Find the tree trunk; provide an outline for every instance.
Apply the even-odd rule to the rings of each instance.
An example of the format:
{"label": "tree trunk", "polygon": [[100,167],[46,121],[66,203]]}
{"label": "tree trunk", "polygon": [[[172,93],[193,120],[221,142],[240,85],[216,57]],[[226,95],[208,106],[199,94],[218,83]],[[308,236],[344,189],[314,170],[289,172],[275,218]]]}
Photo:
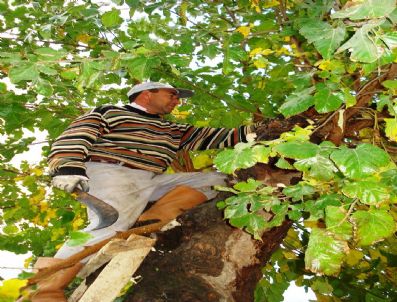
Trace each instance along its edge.
{"label": "tree trunk", "polygon": [[253,301],[255,285],[262,277],[261,269],[285,236],[291,224],[288,220],[282,226],[272,229],[264,234],[261,241],[253,239],[250,235],[243,231],[232,227],[223,219],[222,214],[215,206],[216,202],[212,201],[195,208],[179,217],[178,221],[181,225],[159,234],[154,251],[149,254],[135,275],[142,277],[125,301],[143,302],[168,301],[188,302],[201,301],[231,301],[242,302]]}

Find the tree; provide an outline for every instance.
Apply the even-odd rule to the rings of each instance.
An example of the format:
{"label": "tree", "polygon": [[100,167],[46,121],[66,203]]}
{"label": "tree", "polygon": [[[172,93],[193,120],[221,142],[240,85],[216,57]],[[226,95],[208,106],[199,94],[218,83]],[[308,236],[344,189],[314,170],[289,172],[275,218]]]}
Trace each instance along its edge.
{"label": "tree", "polygon": [[[48,189],[49,179],[44,173],[45,161],[37,166],[22,165],[19,170],[8,163],[15,155],[28,149],[34,138],[24,136],[24,129],[48,131],[48,144],[55,139],[71,121],[90,107],[124,100],[129,86],[144,80],[161,80],[196,90],[196,96],[178,108],[170,118],[200,126],[204,125],[230,127],[265,119],[272,119],[272,127],[259,130],[259,139],[218,153],[194,154],[196,165],[213,160],[215,167],[235,178],[230,187],[221,189],[232,195],[218,204],[229,224],[260,238],[265,230],[282,226],[286,219],[293,224],[284,242],[263,269],[264,276],[255,290],[256,301],[278,301],[289,282],[312,288],[320,301],[394,301],[397,294],[396,204],[397,196],[397,170],[395,165],[397,133],[396,105],[397,13],[395,0],[314,1],[310,0],[163,1],[113,0],[114,7],[94,1],[2,1],[0,5],[2,11],[0,45],[1,79],[10,79],[1,83],[0,133],[6,137],[1,149],[2,231],[0,249],[23,253],[29,250],[36,255],[51,255],[67,235],[79,243],[81,235],[77,230],[85,223],[84,209],[68,194]],[[263,180],[276,179],[290,172],[300,175],[290,184],[282,186]],[[272,130],[283,129],[280,137],[272,136]],[[263,212],[270,212],[272,217],[264,219]],[[297,124],[292,130],[284,125]],[[46,144],[43,155],[49,151]]]}

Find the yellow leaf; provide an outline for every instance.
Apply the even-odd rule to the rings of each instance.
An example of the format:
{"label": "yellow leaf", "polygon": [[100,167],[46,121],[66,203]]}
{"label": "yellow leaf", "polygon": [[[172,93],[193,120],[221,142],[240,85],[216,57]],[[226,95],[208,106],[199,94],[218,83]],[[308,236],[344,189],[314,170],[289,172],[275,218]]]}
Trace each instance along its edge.
{"label": "yellow leaf", "polygon": [[284,251],[282,252],[285,258],[288,259],[297,259],[297,255],[291,251],[286,250],[282,250]]}
{"label": "yellow leaf", "polygon": [[16,299],[18,298],[20,289],[26,285],[28,281],[26,280],[14,279],[10,279],[2,282],[2,286],[0,288],[0,300],[3,296],[3,298],[12,298]]}
{"label": "yellow leaf", "polygon": [[32,263],[33,257],[30,257],[24,260],[24,268],[29,268],[30,264]]}
{"label": "yellow leaf", "polygon": [[80,226],[84,225],[84,220],[82,218],[78,218],[74,220],[72,224],[74,230],[78,230],[80,227]]}
{"label": "yellow leaf", "polygon": [[193,164],[195,169],[201,169],[212,165],[213,162],[211,157],[208,154],[204,153],[199,153],[193,160]]}
{"label": "yellow leaf", "polygon": [[388,138],[393,141],[397,141],[397,120],[394,118],[386,118],[384,119],[386,123],[385,133]]}
{"label": "yellow leaf", "polygon": [[254,66],[257,68],[264,68],[268,65],[268,61],[264,59],[262,57],[258,59],[253,61]]}
{"label": "yellow leaf", "polygon": [[90,35],[86,34],[80,34],[78,35],[77,36],[77,40],[83,43],[88,44],[88,42],[93,38]]}
{"label": "yellow leaf", "polygon": [[208,127],[209,125],[209,121],[197,121],[196,123],[195,121],[195,126],[198,127]]}
{"label": "yellow leaf", "polygon": [[170,113],[173,115],[177,117],[178,118],[183,119],[187,118],[187,116],[191,113],[187,111],[179,111],[178,108],[174,108],[172,112]]}
{"label": "yellow leaf", "polygon": [[305,220],[304,222],[304,226],[310,228],[314,228],[318,227],[318,225],[317,221],[313,221]]}
{"label": "yellow leaf", "polygon": [[282,133],[280,137],[282,140],[289,141],[295,141],[299,140],[302,141],[307,141],[309,140],[311,135],[314,128],[313,124],[308,126],[304,128],[302,128],[298,126],[295,126],[291,131]]}
{"label": "yellow leaf", "polygon": [[29,198],[29,200],[32,202],[30,203],[36,204],[40,203],[45,197],[46,191],[43,187],[40,187],[35,193],[34,195]]}
{"label": "yellow leaf", "polygon": [[268,8],[272,7],[277,6],[280,4],[278,0],[267,0],[263,6],[264,8]]}
{"label": "yellow leaf", "polygon": [[372,259],[380,259],[382,263],[387,263],[387,258],[381,254],[379,250],[370,250],[369,252],[371,256]]}
{"label": "yellow leaf", "polygon": [[241,33],[244,37],[246,37],[250,34],[251,28],[250,26],[242,26],[238,28],[237,29],[236,31]]}
{"label": "yellow leaf", "polygon": [[64,236],[65,232],[65,229],[53,229],[51,237],[51,240],[54,241],[58,239],[59,237]]}
{"label": "yellow leaf", "polygon": [[261,51],[261,54],[265,56],[266,56],[270,54],[274,53],[274,51],[270,49],[265,49]]}
{"label": "yellow leaf", "polygon": [[322,60],[318,65],[319,69],[322,70],[331,70],[331,62],[328,60]]}
{"label": "yellow leaf", "polygon": [[170,166],[169,166],[164,173],[167,174],[174,174],[175,173],[174,169]]}
{"label": "yellow leaf", "polygon": [[259,0],[251,0],[251,7],[254,8],[256,9],[254,10],[258,13],[262,11],[261,10],[259,4]]}
{"label": "yellow leaf", "polygon": [[365,273],[360,273],[362,274],[359,274],[355,277],[359,280],[364,280],[368,278],[368,275]]}
{"label": "yellow leaf", "polygon": [[276,51],[276,54],[279,55],[286,54],[284,55],[289,55],[291,54],[289,50],[285,47],[282,47]]}
{"label": "yellow leaf", "polygon": [[256,48],[254,49],[250,52],[249,56],[252,57],[256,56],[256,55],[261,53],[263,51],[262,48]]}
{"label": "yellow leaf", "polygon": [[31,171],[37,176],[39,176],[43,175],[43,170],[39,168],[35,168]]}
{"label": "yellow leaf", "polygon": [[346,256],[346,260],[345,258],[346,263],[350,265],[351,266],[357,265],[363,257],[364,255],[361,251],[355,250],[350,250],[348,254]]}

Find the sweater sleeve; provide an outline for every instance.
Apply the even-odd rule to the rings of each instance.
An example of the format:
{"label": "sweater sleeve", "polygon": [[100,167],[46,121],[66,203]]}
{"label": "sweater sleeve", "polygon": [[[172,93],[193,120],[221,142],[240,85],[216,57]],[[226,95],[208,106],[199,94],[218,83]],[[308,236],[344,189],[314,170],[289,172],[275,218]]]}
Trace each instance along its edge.
{"label": "sweater sleeve", "polygon": [[108,124],[101,112],[101,108],[99,107],[84,115],[76,119],[56,140],[51,147],[50,153],[48,159],[49,168],[51,176],[62,175],[81,175],[86,176],[85,162],[90,148],[97,139],[104,133],[109,131]]}
{"label": "sweater sleeve", "polygon": [[240,142],[247,142],[247,135],[255,131],[255,126],[241,126],[237,128],[230,129],[224,128],[214,128],[208,127],[198,128],[191,126],[187,126],[184,131],[179,149],[192,150],[197,150],[218,149],[233,146]]}

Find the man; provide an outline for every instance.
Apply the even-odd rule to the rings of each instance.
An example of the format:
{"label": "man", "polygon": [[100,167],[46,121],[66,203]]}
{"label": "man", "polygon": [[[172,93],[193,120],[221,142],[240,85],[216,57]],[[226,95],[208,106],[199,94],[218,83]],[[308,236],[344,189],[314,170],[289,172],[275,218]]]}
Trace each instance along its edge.
{"label": "man", "polygon": [[[86,245],[91,245],[112,236],[118,231],[125,231],[138,220],[167,219],[171,208],[177,210],[184,207],[187,202],[191,208],[217,195],[210,186],[224,184],[224,175],[215,172],[205,173],[186,173],[162,174],[176,157],[177,150],[200,150],[229,147],[246,140],[247,134],[254,132],[254,126],[242,126],[235,129],[215,128],[205,127],[200,129],[190,125],[174,123],[163,119],[162,116],[171,112],[179,103],[180,98],[192,97],[193,92],[185,89],[175,88],[170,85],[156,82],[147,82],[133,86],[127,94],[131,103],[121,107],[107,105],[96,108],[73,122],[52,146],[49,158],[49,165],[54,187],[71,192],[78,187],[101,199],[114,207],[119,213],[119,218],[112,226],[98,230],[91,230],[98,223],[96,215],[88,211],[90,224],[85,230],[94,236]],[[83,247],[70,247],[65,245],[56,253],[55,258],[66,258],[80,251]],[[157,201],[149,211],[142,213],[149,201]],[[57,286],[51,293],[46,292],[42,295],[59,295],[61,290]],[[64,279],[68,280],[78,271],[78,267],[69,274],[64,273]],[[57,259],[44,259],[42,265],[49,265]],[[34,302],[40,301],[40,290]]]}

